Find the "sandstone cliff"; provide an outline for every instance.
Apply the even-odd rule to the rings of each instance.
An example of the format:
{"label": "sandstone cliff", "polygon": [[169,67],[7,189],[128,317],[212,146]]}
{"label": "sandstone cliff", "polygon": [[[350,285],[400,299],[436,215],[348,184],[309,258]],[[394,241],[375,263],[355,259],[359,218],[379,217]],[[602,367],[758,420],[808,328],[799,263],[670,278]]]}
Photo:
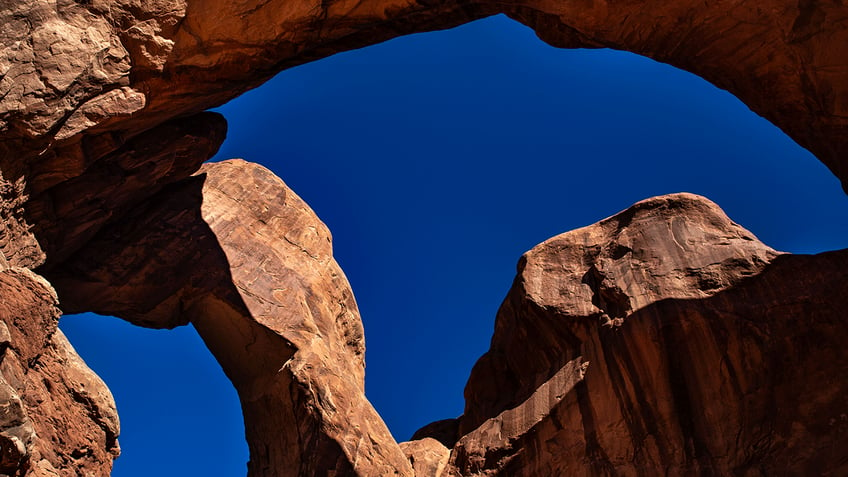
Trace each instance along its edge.
{"label": "sandstone cliff", "polygon": [[[462,418],[427,425],[412,442],[397,445],[363,394],[362,330],[351,290],[332,256],[329,232],[306,205],[267,169],[241,161],[205,165],[197,175],[170,185],[124,214],[124,221],[103,227],[80,251],[46,272],[67,311],[91,310],[119,316],[145,327],[173,327],[192,321],[240,393],[251,456],[249,475],[617,475],[666,473],[670,475],[771,475],[785,471],[798,475],[845,472],[847,422],[839,412],[846,406],[847,333],[842,325],[848,252],[833,252],[816,256],[792,256],[769,249],[703,197],[681,194],[648,199],[600,223],[552,238],[527,253],[519,262],[519,274],[497,317],[491,349],[475,367],[466,390],[467,408]],[[73,372],[80,364],[57,331],[54,336],[19,339],[22,344],[53,342],[44,366],[20,366],[7,374],[45,375],[79,385],[86,391],[71,391],[85,418],[74,419],[83,452],[45,443],[54,415],[66,416],[76,408],[47,391],[9,391],[9,403],[35,399],[40,403],[8,422],[4,432],[23,443],[7,466],[28,475],[38,468],[80,471],[91,465],[103,474],[116,447],[117,420],[105,387],[88,371]],[[10,268],[8,272],[30,278],[9,294],[23,297],[22,288],[42,290],[23,315],[34,331],[55,329],[55,301],[47,284],[26,269]],[[42,458],[63,451],[66,457]]]}
{"label": "sandstone cliff", "polygon": [[70,475],[108,475],[112,466],[112,460],[118,453],[119,420],[112,396],[105,384],[83,362],[58,328],[59,312],[55,293],[46,281],[27,269],[9,266],[0,259],[0,391],[0,474],[12,476],[21,475],[51,477]]}
{"label": "sandstone cliff", "polygon": [[848,7],[839,1],[675,1],[566,2],[558,0],[493,2],[488,0],[425,2],[398,0],[264,2],[216,0],[96,0],[77,2],[66,0],[12,0],[0,5],[0,132],[0,157],[5,178],[15,181],[23,176],[35,196],[63,181],[82,174],[105,153],[121,144],[119,138],[132,136],[177,117],[188,116],[220,104],[265,81],[280,70],[342,51],[375,43],[400,35],[449,27],[501,12],[533,28],[542,39],[558,47],[608,47],[635,52],[692,72],[729,91],[811,151],[845,182],[848,178],[845,159],[848,146]]}

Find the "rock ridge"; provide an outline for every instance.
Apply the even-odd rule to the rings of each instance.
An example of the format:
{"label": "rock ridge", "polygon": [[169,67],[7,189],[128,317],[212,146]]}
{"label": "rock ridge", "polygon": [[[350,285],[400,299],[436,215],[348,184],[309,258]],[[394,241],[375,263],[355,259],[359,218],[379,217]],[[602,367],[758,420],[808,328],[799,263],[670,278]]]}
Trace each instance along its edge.
{"label": "rock ridge", "polygon": [[[498,314],[490,350],[476,363],[465,390],[466,406],[448,462],[440,476],[627,475],[819,475],[846,471],[844,433],[848,428],[835,415],[845,404],[846,382],[829,378],[848,372],[843,322],[848,249],[811,256],[776,253],[730,219],[711,201],[688,193],[651,198],[596,224],[554,237],[533,248],[520,259],[517,277]],[[619,302],[610,313],[610,294]]]}

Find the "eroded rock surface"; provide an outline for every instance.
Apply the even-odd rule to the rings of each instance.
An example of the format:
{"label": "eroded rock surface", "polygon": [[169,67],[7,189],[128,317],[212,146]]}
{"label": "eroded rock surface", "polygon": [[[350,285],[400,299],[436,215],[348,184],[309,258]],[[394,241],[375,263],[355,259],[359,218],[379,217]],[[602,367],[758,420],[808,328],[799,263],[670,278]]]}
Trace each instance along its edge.
{"label": "eroded rock surface", "polygon": [[415,477],[439,477],[444,470],[448,462],[450,454],[450,450],[443,444],[437,440],[432,438],[427,437],[422,439],[415,439],[411,441],[399,444],[412,465]]}
{"label": "eroded rock surface", "polygon": [[[220,116],[202,112],[264,82],[282,69],[408,33],[445,28],[501,12],[533,28],[548,43],[562,47],[608,47],[632,51],[688,70],[727,90],[787,132],[848,184],[848,5],[840,1],[587,1],[540,0],[419,2],[408,0],[234,2],[229,0],[11,0],[0,3],[0,258],[3,360],[0,398],[10,412],[0,417],[0,473],[107,474],[116,448],[117,423],[108,393],[55,330],[56,300],[34,269],[57,280],[64,310],[95,310],[118,315],[143,326],[168,327],[193,322],[238,388],[250,429],[253,475],[344,473],[367,475],[440,473],[442,452],[429,436],[454,449],[444,472],[474,473],[566,472],[599,474],[663,468],[704,473],[842,472],[841,416],[823,417],[847,406],[837,398],[843,390],[845,336],[838,324],[845,297],[844,252],[808,257],[777,255],[700,200],[658,199],[633,212],[633,224],[650,209],[641,235],[613,222],[548,242],[528,254],[515,288],[500,313],[492,349],[470,378],[467,415],[404,446],[409,462],[362,395],[362,339],[352,294],[329,252],[329,233],[286,188],[250,166],[209,166],[204,175],[189,178],[223,141],[225,126]],[[723,397],[732,404],[702,416],[693,411]]]}
{"label": "eroded rock surface", "polygon": [[363,336],[353,294],[332,256],[330,233],[311,210],[275,176],[260,166],[238,160],[205,165],[196,176],[165,186],[148,200],[127,210],[121,220],[105,225],[75,254],[47,271],[67,312],[92,311],[120,316],[142,326],[166,328],[193,323],[240,393],[251,456],[248,475],[411,475],[426,476],[520,475],[715,474],[771,475],[785,471],[801,475],[845,472],[847,420],[841,417],[846,406],[848,358],[844,320],[848,255],[845,251],[812,256],[795,256],[772,251],[703,197],[680,194],[649,199],[599,223],[548,240],[521,257],[517,279],[497,317],[491,349],[475,367],[466,390],[467,408],[462,418],[426,425],[411,442],[397,445],[363,394]]}
{"label": "eroded rock surface", "polygon": [[0,271],[0,399],[0,475],[52,477],[72,475],[109,475],[113,458],[120,453],[118,444],[119,422],[113,398],[107,387],[82,361],[57,327],[59,315],[55,293],[43,278],[24,268],[1,266]]}
{"label": "eroded rock surface", "polygon": [[312,210],[277,177],[257,164],[237,160],[205,165],[196,176],[173,185],[127,215],[126,221],[104,229],[70,260],[50,272],[66,311],[95,311],[124,318],[142,326],[168,328],[192,322],[239,392],[251,456],[248,473],[252,476],[319,475],[412,475],[412,467],[364,395],[364,338],[357,307],[345,276],[332,257],[331,235]]}
{"label": "eroded rock surface", "polygon": [[848,178],[845,159],[848,148],[848,9],[841,0],[790,2],[780,0],[699,2],[692,0],[681,1],[569,2],[556,0],[495,2],[488,0],[428,2],[398,0],[263,2],[216,0],[95,0],[87,2],[15,0],[0,5],[0,158],[35,175],[50,172],[41,159],[49,149],[69,159],[84,155],[83,139],[117,131],[131,136],[173,118],[197,113],[220,104],[265,81],[280,70],[349,49],[362,47],[404,34],[450,27],[501,12],[532,27],[543,40],[560,47],[608,47],[635,52],[692,72],[729,91],[811,151],[844,181]]}
{"label": "eroded rock surface", "polygon": [[779,255],[726,217],[716,205],[698,196],[684,194],[648,199],[602,222],[552,238],[521,257],[517,279],[499,312],[490,351],[477,362],[466,388],[466,409],[445,475],[536,475],[834,475],[848,472],[847,421],[840,416],[848,404],[848,357],[844,310],[848,299],[848,250],[812,256]]}
{"label": "eroded rock surface", "polygon": [[664,299],[699,299],[736,284],[744,277],[758,274],[777,253],[758,241],[754,235],[735,224],[715,205],[697,196],[683,194],[649,199],[597,224],[560,235],[537,246],[522,257],[516,282],[499,312],[491,350],[475,365],[466,390],[467,408],[461,423],[460,434],[464,434],[506,409],[512,408],[524,401],[546,381],[583,352],[568,347],[583,342],[582,335],[572,329],[573,323],[597,322],[598,329],[618,330],[634,312]]}

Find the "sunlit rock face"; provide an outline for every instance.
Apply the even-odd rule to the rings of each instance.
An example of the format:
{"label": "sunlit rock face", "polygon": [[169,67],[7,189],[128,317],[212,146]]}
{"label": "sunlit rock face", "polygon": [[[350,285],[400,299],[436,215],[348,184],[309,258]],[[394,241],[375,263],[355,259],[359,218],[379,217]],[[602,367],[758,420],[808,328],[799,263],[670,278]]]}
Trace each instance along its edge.
{"label": "sunlit rock face", "polygon": [[117,143],[114,135],[132,136],[175,117],[193,114],[222,103],[259,84],[285,68],[408,33],[446,28],[500,12],[532,27],[543,40],[560,47],[609,47],[634,52],[688,70],[731,92],[815,154],[844,182],[848,176],[848,9],[842,2],[793,2],[762,0],[755,2],[637,1],[617,2],[526,1],[416,2],[409,0],[367,0],[355,3],[308,0],[289,2],[170,0],[96,0],[83,2],[12,0],[0,6],[0,131],[4,132],[0,145],[4,177],[25,177],[35,193],[81,173]]}
{"label": "sunlit rock face", "polygon": [[704,200],[685,195],[653,199],[630,209],[630,225],[610,221],[548,241],[524,257],[515,286],[498,317],[492,350],[480,361],[469,382],[466,416],[430,430],[434,439],[398,447],[361,393],[363,338],[351,291],[329,252],[329,232],[276,178],[254,166],[238,162],[197,171],[223,141],[227,125],[219,115],[202,112],[258,85],[285,68],[408,33],[445,28],[501,12],[533,28],[542,39],[558,47],[610,47],[634,52],[686,69],[727,90],[807,147],[844,182],[848,180],[848,7],[841,2],[617,2],[525,1],[417,2],[402,0],[259,2],[180,0],[9,0],[0,5],[0,301],[4,415],[0,421],[0,473],[12,475],[105,475],[117,450],[117,419],[107,390],[81,362],[54,326],[59,313],[49,277],[58,289],[63,309],[111,312],[143,326],[170,327],[193,321],[239,391],[250,435],[252,475],[522,474],[573,473],[740,473],[845,474],[843,379],[845,372],[844,334],[838,325],[845,298],[845,253],[837,252],[811,257],[782,256],[762,245]]}
{"label": "sunlit rock face", "polygon": [[364,337],[358,309],[345,275],[333,258],[330,232],[309,207],[277,177],[263,167],[240,159],[204,165],[197,174],[165,189],[126,215],[126,220],[105,228],[71,258],[48,272],[66,311],[94,311],[119,317],[144,327],[167,328],[192,323],[237,389],[241,401],[250,453],[249,474],[255,476],[316,475],[412,475],[411,465],[364,394]]}
{"label": "sunlit rock face", "polygon": [[844,327],[848,250],[804,257],[775,252],[725,216],[716,205],[701,197],[682,193],[646,200],[597,224],[556,236],[523,255],[517,278],[499,312],[490,350],[476,363],[465,391],[466,404],[446,475],[816,475],[848,472],[848,445],[843,438],[848,422],[839,416],[846,405],[848,354],[845,350],[848,334]]}

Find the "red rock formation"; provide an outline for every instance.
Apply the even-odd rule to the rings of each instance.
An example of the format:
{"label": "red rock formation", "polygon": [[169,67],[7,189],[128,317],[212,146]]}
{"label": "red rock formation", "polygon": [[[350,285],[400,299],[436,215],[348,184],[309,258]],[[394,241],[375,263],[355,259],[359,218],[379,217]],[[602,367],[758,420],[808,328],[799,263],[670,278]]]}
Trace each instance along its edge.
{"label": "red rock formation", "polygon": [[[531,26],[546,41],[559,47],[609,47],[631,51],[686,69],[728,90],[810,150],[848,185],[848,7],[841,1],[674,2],[458,1],[365,0],[361,2],[233,2],[226,0],[11,0],[0,5],[0,229],[2,317],[10,336],[3,355],[0,397],[11,411],[0,422],[0,472],[39,475],[108,472],[118,427],[105,389],[84,367],[55,330],[56,308],[50,287],[30,271],[35,269],[58,280],[65,310],[98,309],[146,326],[171,327],[192,320],[239,389],[252,433],[252,474],[297,473],[438,473],[442,452],[433,442],[405,444],[410,464],[361,394],[361,334],[350,290],[329,254],[328,233],[296,200],[275,219],[265,215],[263,193],[288,201],[286,189],[258,171],[243,184],[257,184],[256,192],[225,183],[210,189],[201,177],[186,179],[218,148],[225,128],[219,116],[202,112],[262,83],[284,68],[407,33],[444,28],[500,12]],[[446,471],[464,473],[631,472],[669,468],[681,472],[844,471],[838,447],[841,417],[825,427],[825,416],[846,407],[837,399],[845,373],[838,305],[844,301],[844,253],[807,257],[778,257],[700,200],[678,198],[641,204],[657,214],[642,224],[656,244],[633,247],[641,238],[610,221],[594,228],[586,249],[570,244],[566,257],[544,247],[529,255],[516,286],[545,285],[510,295],[497,322],[536,341],[530,347],[499,332],[469,384],[469,407],[455,435],[451,425],[437,431],[439,441],[450,444],[461,436]],[[247,165],[237,172],[210,168],[208,177],[246,174]],[[242,346],[249,343],[263,358],[250,363]],[[714,410],[713,401],[730,396],[730,404]],[[654,254],[681,251],[662,263]],[[811,397],[801,392],[812,386],[823,390]],[[292,405],[275,409],[284,394]],[[256,231],[283,242],[256,239]],[[278,444],[265,452],[265,438]],[[227,202],[238,195],[244,206]],[[567,294],[548,296],[548,288]]]}
{"label": "red rock formation", "polygon": [[59,315],[55,294],[45,280],[26,269],[8,266],[0,261],[0,388],[2,407],[0,414],[0,474],[12,476],[22,475],[52,477],[78,472],[73,475],[108,475],[112,466],[112,460],[119,452],[118,442],[119,422],[113,399],[107,387],[82,361],[57,327]]}
{"label": "red rock formation", "polygon": [[778,255],[725,216],[714,204],[697,196],[682,194],[649,199],[599,223],[552,238],[521,257],[519,274],[498,315],[491,348],[476,365],[466,388],[466,408],[446,475],[510,475],[840,475],[848,472],[848,442],[844,438],[848,425],[842,413],[848,403],[848,350],[848,331],[842,324],[847,297],[848,250],[813,256]]}
{"label": "red rock formation", "polygon": [[[47,271],[67,311],[91,310],[120,316],[142,326],[173,327],[192,321],[237,388],[242,401],[251,453],[250,475],[536,475],[637,473],[769,475],[785,469],[798,474],[844,471],[846,425],[837,412],[845,407],[846,384],[835,378],[848,372],[847,332],[841,327],[848,253],[836,252],[813,257],[782,255],[763,245],[704,198],[685,194],[650,199],[602,222],[546,241],[522,257],[516,282],[499,313],[491,350],[476,366],[466,390],[467,406],[464,417],[427,426],[412,442],[397,445],[363,395],[362,332],[351,291],[331,254],[329,232],[300,199],[264,168],[241,161],[206,165],[197,176],[175,183],[125,213],[123,221],[102,227],[75,255]],[[798,391],[817,386],[815,396]],[[80,464],[64,461],[62,469]]]}
{"label": "red rock formation", "polygon": [[280,70],[344,50],[365,46],[402,34],[449,27],[496,13],[504,13],[532,27],[543,40],[560,47],[608,47],[635,52],[692,72],[729,91],[818,156],[844,182],[848,177],[845,161],[848,139],[848,8],[841,1],[803,1],[761,0],[755,3],[725,0],[712,2],[681,1],[569,2],[555,0],[494,2],[488,0],[428,2],[405,0],[366,0],[358,3],[303,1],[297,3],[166,0],[99,0],[87,2],[15,0],[1,8],[0,101],[0,157],[30,169],[29,177],[51,172],[42,159],[47,148],[68,160],[83,157],[82,139],[117,130],[133,135],[177,116],[196,113],[220,104],[265,81]]}
{"label": "red rock formation", "polygon": [[109,390],[84,364],[56,327],[59,315],[55,293],[47,281],[29,270],[43,263],[48,255],[55,262],[73,254],[107,223],[114,220],[170,183],[186,178],[214,153],[224,137],[225,123],[218,114],[204,113],[171,121],[131,138],[115,132],[83,140],[84,155],[75,158],[46,149],[40,159],[46,173],[36,176],[18,160],[21,155],[0,155],[0,271],[16,279],[0,283],[0,319],[7,324],[12,344],[3,356],[1,372],[7,384],[1,386],[0,401],[14,410],[0,427],[15,434],[16,442],[0,440],[0,474],[17,475],[107,475],[117,453],[118,420]]}
{"label": "red rock formation", "polygon": [[48,273],[67,312],[94,311],[124,318],[142,326],[168,328],[192,322],[240,394],[251,458],[248,468],[250,476],[321,475],[413,475],[411,466],[364,394],[364,339],[357,307],[345,276],[332,257],[330,233],[308,206],[267,169],[254,164],[238,160],[205,165],[195,177],[173,185],[127,215],[125,221],[104,229],[68,261]]}
{"label": "red rock formation", "polygon": [[451,451],[440,442],[432,438],[426,437],[424,438],[401,443],[400,446],[412,465],[415,477],[439,477],[444,471],[448,462]]}

